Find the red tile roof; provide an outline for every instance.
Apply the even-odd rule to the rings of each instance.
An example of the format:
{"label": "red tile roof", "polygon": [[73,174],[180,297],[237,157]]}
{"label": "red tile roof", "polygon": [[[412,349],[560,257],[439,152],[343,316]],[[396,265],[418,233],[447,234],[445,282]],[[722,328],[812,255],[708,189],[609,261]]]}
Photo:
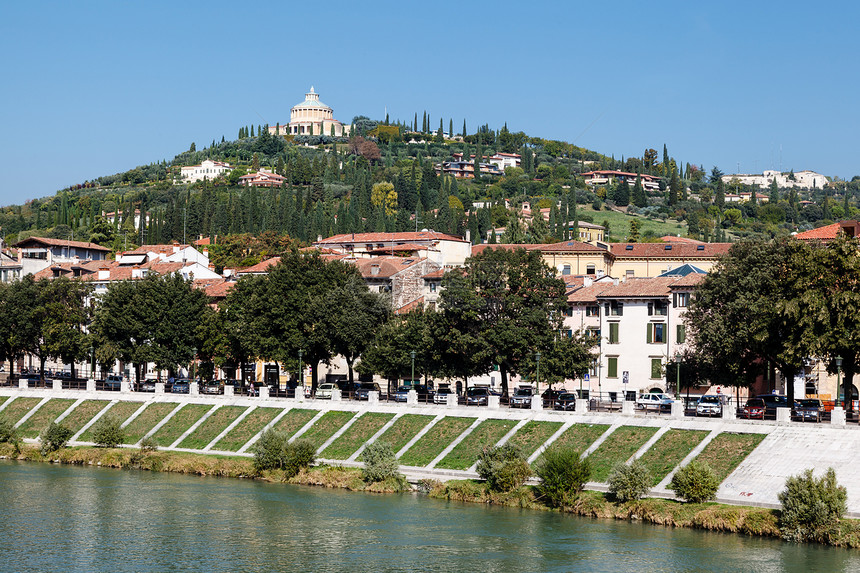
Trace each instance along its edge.
{"label": "red tile roof", "polygon": [[60,239],[37,237],[29,237],[14,244],[13,247],[19,247],[26,248],[26,245],[31,242],[43,244],[49,246],[57,246],[81,248],[105,252],[110,252],[111,249],[94,243],[88,242],[73,241]]}
{"label": "red tile roof", "polygon": [[799,233],[793,236],[797,239],[804,240],[831,240],[836,238],[842,227],[841,223],[836,223],[824,226]]}
{"label": "red tile roof", "polygon": [[349,261],[357,266],[360,272],[365,279],[380,279],[389,278],[398,273],[425,260],[426,259],[407,257],[395,257],[385,257],[363,258],[349,259]]}
{"label": "red tile roof", "polygon": [[641,258],[645,257],[655,259],[665,258],[684,259],[694,258],[711,259],[725,255],[731,247],[732,243],[704,243],[700,244],[674,243],[610,243],[610,250],[616,258]]}
{"label": "red tile roof", "polygon": [[597,296],[600,298],[623,298],[656,297],[668,296],[672,285],[678,283],[681,279],[687,277],[666,277],[640,278],[632,277],[617,285],[610,285],[604,288]]}
{"label": "red tile roof", "polygon": [[281,257],[272,257],[245,269],[241,269],[236,272],[240,275],[247,274],[260,274],[267,273],[270,267],[276,265],[281,261]]}
{"label": "red tile roof", "polygon": [[418,232],[371,233],[340,234],[316,242],[315,244],[319,245],[353,243],[407,242],[443,240],[462,242],[467,242],[459,237],[433,231],[420,231]]}
{"label": "red tile roof", "polygon": [[662,242],[678,243],[701,244],[708,244],[701,241],[694,239],[686,237],[680,237],[672,235],[668,235],[661,237]]}
{"label": "red tile roof", "polygon": [[417,299],[406,304],[399,308],[394,311],[395,314],[403,314],[407,313],[416,308],[423,306],[424,302],[424,297],[422,296]]}

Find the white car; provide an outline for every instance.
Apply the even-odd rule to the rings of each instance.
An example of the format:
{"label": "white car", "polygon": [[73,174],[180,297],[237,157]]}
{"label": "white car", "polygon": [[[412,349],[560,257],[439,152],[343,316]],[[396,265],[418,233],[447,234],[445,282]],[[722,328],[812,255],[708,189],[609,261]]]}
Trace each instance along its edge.
{"label": "white car", "polygon": [[661,393],[646,393],[639,396],[636,401],[636,406],[641,409],[658,409],[666,410],[671,409],[672,398],[665,394]]}
{"label": "white car", "polygon": [[726,402],[725,396],[713,394],[715,395],[704,395],[699,400],[696,407],[696,416],[722,416],[723,406]]}
{"label": "white car", "polygon": [[331,399],[333,394],[334,390],[338,388],[337,384],[329,383],[323,383],[318,386],[315,397],[318,399]]}

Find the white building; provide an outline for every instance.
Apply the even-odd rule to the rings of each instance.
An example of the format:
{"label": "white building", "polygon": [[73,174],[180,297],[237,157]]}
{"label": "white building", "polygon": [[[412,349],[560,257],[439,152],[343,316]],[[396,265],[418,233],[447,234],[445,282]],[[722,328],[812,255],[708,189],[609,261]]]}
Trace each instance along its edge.
{"label": "white building", "polygon": [[794,187],[810,189],[815,188],[821,189],[826,186],[828,182],[825,176],[815,172],[807,170],[794,173],[794,178],[791,180],[791,173],[785,173],[773,170],[766,170],[761,175],[741,174],[724,175],[721,179],[726,185],[730,185],[736,182],[743,185],[757,185],[764,190],[771,185],[774,180],[779,188],[792,188]]}
{"label": "white building", "polygon": [[206,159],[199,165],[181,167],[181,182],[186,183],[192,183],[206,179],[211,180],[223,175],[228,174],[233,168],[227,163]]}
{"label": "white building", "polygon": [[414,255],[422,257],[439,266],[444,267],[462,266],[467,258],[471,256],[471,243],[462,238],[433,231],[424,231],[415,232],[373,233],[354,233],[337,235],[315,242],[313,246],[323,249],[330,249],[331,252],[359,257],[371,257],[389,255]]}
{"label": "white building", "polygon": [[333,118],[333,109],[319,100],[319,94],[315,93],[312,85],[309,91],[306,95],[305,100],[291,108],[289,124],[272,126],[268,128],[271,135],[325,135],[339,137],[349,135],[349,126],[345,126],[339,121]]}
{"label": "white building", "polygon": [[208,250],[199,251],[191,245],[186,245],[175,242],[171,244],[143,245],[134,250],[116,254],[117,263],[121,265],[138,265],[155,261],[175,263],[197,263],[205,267],[209,266]]}

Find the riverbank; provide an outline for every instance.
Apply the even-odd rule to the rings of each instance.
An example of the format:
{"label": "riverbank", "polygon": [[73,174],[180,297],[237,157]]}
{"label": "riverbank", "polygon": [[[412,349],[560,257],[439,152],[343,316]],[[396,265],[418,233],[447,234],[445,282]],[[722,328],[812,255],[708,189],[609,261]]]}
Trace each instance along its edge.
{"label": "riverbank", "polygon": [[[490,504],[545,511],[558,511],[584,517],[637,521],[658,525],[781,539],[778,510],[713,503],[693,504],[664,499],[650,498],[621,504],[613,501],[607,493],[593,491],[580,492],[572,505],[556,510],[542,502],[533,486],[524,486],[514,491],[503,493],[491,491],[485,483],[475,480],[453,480],[446,482],[425,479],[417,488],[433,498],[471,503]],[[367,484],[361,479],[361,469],[329,465],[321,465],[302,471],[297,475],[289,478],[281,471],[254,472],[252,459],[240,457],[125,448],[71,447],[43,455],[37,446],[23,445],[18,452],[11,444],[0,444],[0,459],[93,466],[186,474],[263,480],[268,482],[296,484],[374,493],[397,493],[409,488],[405,482],[396,480]],[[860,520],[844,519],[822,534],[817,542],[835,547],[860,548]]]}

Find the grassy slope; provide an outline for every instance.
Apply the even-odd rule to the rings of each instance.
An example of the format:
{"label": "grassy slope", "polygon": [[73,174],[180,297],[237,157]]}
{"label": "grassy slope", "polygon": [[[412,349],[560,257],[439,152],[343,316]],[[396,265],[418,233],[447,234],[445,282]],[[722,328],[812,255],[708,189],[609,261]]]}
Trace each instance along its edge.
{"label": "grassy slope", "polygon": [[18,397],[4,409],[0,414],[4,419],[13,424],[17,423],[21,418],[42,400],[39,398]]}
{"label": "grassy slope", "polygon": [[174,403],[151,403],[147,407],[136,419],[125,428],[125,444],[131,444],[136,443],[170,412],[178,405]]}
{"label": "grassy slope", "polygon": [[361,416],[349,429],[322,452],[321,457],[328,459],[332,459],[341,460],[349,458],[356,450],[370,438],[392,418],[394,414],[386,413],[368,412]]}
{"label": "grassy slope", "polygon": [[512,436],[508,443],[520,447],[524,455],[528,457],[532,454],[550,437],[561,427],[562,422],[536,421],[530,421],[518,430],[516,434]]}
{"label": "grassy slope", "polygon": [[278,415],[282,410],[278,408],[257,408],[249,414],[244,419],[225,436],[213,446],[214,449],[224,451],[237,451],[255,435],[260,431]]}
{"label": "grassy slope", "polygon": [[193,449],[203,449],[231,423],[237,418],[248,408],[244,406],[226,406],[220,408],[215,412],[192,433],[183,440],[178,447]]}
{"label": "grassy slope", "polygon": [[439,421],[400,458],[400,464],[405,465],[422,467],[426,465],[442,452],[448,445],[474,422],[476,418],[446,417]]}
{"label": "grassy slope", "polygon": [[683,460],[707,435],[708,431],[697,431],[670,429],[639,459],[648,469],[652,477],[652,486],[657,484]]}
{"label": "grassy slope", "polygon": [[392,426],[378,439],[382,441],[389,443],[395,453],[401,449],[423,428],[434,418],[429,415],[409,414],[405,414],[396,420]]}
{"label": "grassy slope", "polygon": [[722,482],[761,442],[767,436],[763,434],[749,434],[721,433],[712,440],[696,458],[697,461],[703,462],[710,466],[715,472],[719,481]]}
{"label": "grassy slope", "polygon": [[629,232],[630,222],[635,219],[640,223],[640,237],[644,235],[647,230],[653,231],[655,237],[660,237],[666,235],[685,235],[687,231],[686,221],[680,223],[674,219],[667,219],[666,223],[638,215],[629,215],[615,211],[602,210],[595,211],[589,206],[579,205],[578,214],[592,216],[594,224],[602,225],[605,219],[609,222],[612,242],[625,242]]}
{"label": "grassy slope", "polygon": [[356,412],[338,411],[329,411],[316,421],[312,427],[299,438],[309,442],[318,448],[354,416]]}
{"label": "grassy slope", "polygon": [[483,448],[493,446],[516,424],[516,420],[487,419],[477,427],[442,459],[436,466],[440,468],[465,470],[472,466]]}
{"label": "grassy slope", "polygon": [[152,436],[159,446],[170,446],[186,431],[214,406],[210,405],[198,404],[186,404]]}
{"label": "grassy slope", "polygon": [[37,411],[24,423],[19,428],[20,434],[25,438],[35,438],[57,418],[61,414],[73,404],[75,400],[67,399],[51,399],[46,403]]}
{"label": "grassy slope", "polygon": [[[111,416],[123,422],[126,420],[141,407],[142,403],[140,402],[118,402],[112,406],[105,414],[105,417]],[[92,432],[93,428],[91,427],[81,435],[79,439],[82,441],[93,441]]]}
{"label": "grassy slope", "polygon": [[103,400],[87,400],[78,405],[63,421],[63,425],[70,429],[76,433],[110,402]]}
{"label": "grassy slope", "polygon": [[623,426],[618,428],[588,457],[592,470],[591,480],[605,482],[614,465],[625,462],[629,458],[657,432],[658,428],[653,427]]}

